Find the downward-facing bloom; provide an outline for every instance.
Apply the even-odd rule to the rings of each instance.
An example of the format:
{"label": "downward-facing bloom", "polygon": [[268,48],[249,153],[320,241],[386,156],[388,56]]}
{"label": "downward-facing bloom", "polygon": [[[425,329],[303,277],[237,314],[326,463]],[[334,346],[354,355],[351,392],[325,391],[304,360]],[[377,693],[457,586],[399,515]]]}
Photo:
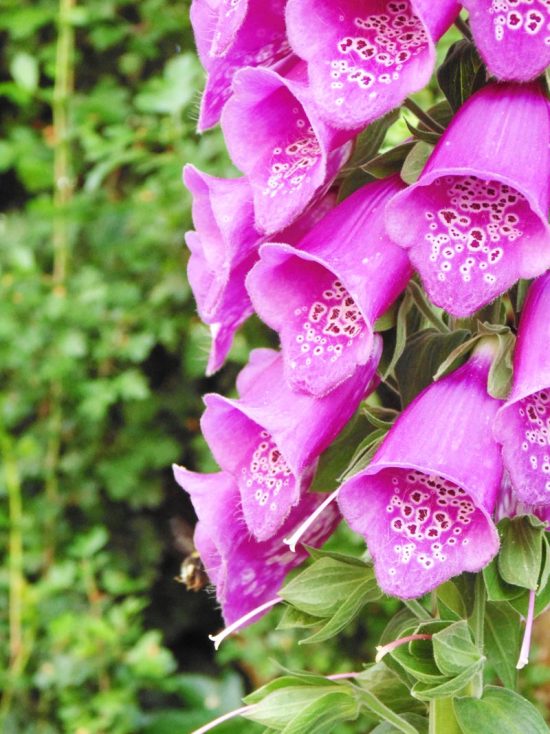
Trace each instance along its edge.
{"label": "downward-facing bloom", "polygon": [[[230,349],[235,332],[253,311],[251,302],[245,287],[245,278],[258,257],[258,247],[264,238],[255,228],[251,187],[246,178],[232,179],[216,178],[200,171],[191,165],[187,165],[184,170],[184,182],[193,196],[192,211],[195,230],[186,233],[186,241],[191,253],[188,265],[188,278],[196,300],[199,314],[203,322],[211,327],[212,345],[206,374],[211,374],[221,367]],[[335,194],[329,192],[325,197],[317,201],[288,229],[281,233],[281,237],[291,242],[299,240],[336,202]]]}
{"label": "downward-facing bloom", "polygon": [[550,505],[550,272],[532,283],[522,311],[514,359],[514,374],[512,391],[506,403],[498,413],[495,423],[495,436],[502,445],[503,457],[518,499],[524,503]]}
{"label": "downward-facing bloom", "polygon": [[550,62],[550,8],[548,0],[463,0],[463,5],[469,12],[469,21],[476,45],[491,74],[502,80],[527,81],[541,74]]}
{"label": "downward-facing bloom", "polygon": [[199,57],[207,73],[206,85],[202,98],[198,126],[199,131],[203,131],[217,123],[224,105],[231,94],[231,82],[236,71],[242,67],[284,65],[291,55],[285,28],[284,11],[286,0],[271,0],[267,3],[260,0],[193,0],[190,11]]}
{"label": "downward-facing bloom", "polygon": [[331,183],[350,151],[350,146],[344,143],[351,137],[329,127],[320,119],[305,78],[305,67],[299,63],[286,77],[271,69],[262,68],[244,69],[236,74],[233,83],[234,94],[225,106],[222,118],[222,127],[230,156],[237,167],[247,175],[253,190],[256,226],[267,235],[282,230],[298,217],[320,190]]}
{"label": "downward-facing bloom", "polygon": [[453,0],[439,0],[429,3],[424,0],[340,0],[289,0],[287,7],[287,25],[290,44],[297,55],[308,62],[308,73],[315,101],[323,118],[336,127],[352,129],[363,126],[399,105],[411,93],[424,87],[432,75],[435,59],[435,41],[445,32],[458,13],[459,5]]}
{"label": "downward-facing bloom", "polygon": [[430,157],[417,183],[395,197],[388,205],[386,222],[389,234],[395,241],[410,250],[410,256],[432,301],[458,317],[468,316],[510,288],[518,279],[535,277],[550,267],[550,229],[547,221],[550,199],[550,157],[548,143],[550,132],[549,104],[537,82],[526,85],[503,84],[484,87],[462,106]]}
{"label": "downward-facing bloom", "polygon": [[387,594],[410,599],[423,594],[463,571],[478,572],[497,553],[499,542],[491,516],[502,479],[502,463],[498,445],[492,436],[491,426],[500,402],[488,396],[486,389],[487,377],[493,349],[483,344],[464,366],[445,378],[429,386],[401,414],[368,467],[345,483],[340,490],[339,501],[342,514],[351,527],[365,537],[374,562],[379,585]]}
{"label": "downward-facing bloom", "polygon": [[249,362],[236,380],[240,399],[230,399],[214,393],[205,396],[206,410],[201,421],[203,434],[219,466],[235,477],[241,494],[242,509],[246,524],[257,540],[267,540],[277,532],[299,501],[313,473],[316,460],[350,419],[369,387],[380,355],[379,337],[370,362],[355,373],[352,378],[324,398],[316,399],[309,395],[292,392],[284,379],[282,359],[277,351],[259,348],[251,353]]}
{"label": "downward-facing bloom", "polygon": [[261,249],[261,258],[247,277],[247,286],[257,313],[266,323],[280,333],[286,378],[293,388],[322,397],[354,374],[358,365],[365,365],[371,357],[374,337],[373,326],[377,318],[388,308],[405,286],[412,272],[407,254],[389,239],[384,228],[384,206],[388,199],[404,187],[398,176],[367,184],[332,210],[294,247],[287,244],[266,244]]}
{"label": "downward-facing bloom", "polygon": [[[174,466],[174,473],[177,481],[190,495],[198,520],[194,536],[194,542],[210,580],[216,588],[216,597],[222,608],[225,623],[229,625],[276,596],[287,573],[305,559],[308,553],[300,546],[296,554],[291,552],[282,540],[290,533],[325,499],[325,495],[312,493],[303,496],[298,506],[294,508],[279,531],[265,542],[258,542],[252,538],[243,520],[238,487],[234,477],[229,473],[201,474],[189,471],[182,467]],[[336,508],[332,506],[326,510],[304,537],[302,542],[315,547],[322,545],[335,529],[341,518]],[[256,615],[251,621],[258,620]]]}

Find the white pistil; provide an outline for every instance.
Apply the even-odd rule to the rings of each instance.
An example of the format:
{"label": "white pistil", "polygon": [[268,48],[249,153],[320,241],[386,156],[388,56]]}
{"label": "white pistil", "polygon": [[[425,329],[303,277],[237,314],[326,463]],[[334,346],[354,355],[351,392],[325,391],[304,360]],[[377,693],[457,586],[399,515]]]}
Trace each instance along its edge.
{"label": "white pistil", "polygon": [[227,713],[221,716],[196,730],[190,733],[192,734],[205,734],[220,724],[226,721],[246,713],[251,710],[254,706],[245,706]]}
{"label": "white pistil", "polygon": [[279,597],[275,597],[274,599],[268,601],[247,613],[216,635],[209,635],[209,639],[214,642],[215,649],[218,649],[222,641],[233,633],[237,631],[244,625],[256,616],[269,609],[283,600]]}
{"label": "white pistil", "polygon": [[289,546],[292,552],[296,552],[296,546],[300,539],[331,502],[335,500],[339,492],[339,488],[338,488],[318,506],[315,510],[298,528],[292,535],[290,538],[284,540],[283,542]]}
{"label": "white pistil", "polygon": [[528,664],[529,660],[529,655],[535,607],[535,597],[536,593],[534,590],[530,590],[529,595],[529,599],[525,630],[522,644],[518,661],[516,665],[516,669],[520,670]]}

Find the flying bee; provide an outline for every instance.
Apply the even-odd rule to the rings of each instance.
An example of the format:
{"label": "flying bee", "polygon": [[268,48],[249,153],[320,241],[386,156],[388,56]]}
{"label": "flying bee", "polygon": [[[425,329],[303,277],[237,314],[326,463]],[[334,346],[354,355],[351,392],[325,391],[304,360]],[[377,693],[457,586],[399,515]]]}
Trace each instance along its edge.
{"label": "flying bee", "polygon": [[186,521],[179,517],[170,519],[171,530],[174,537],[175,545],[180,552],[185,555],[181,563],[179,575],[173,578],[179,583],[183,583],[188,591],[199,591],[208,585],[209,580],[198,552],[195,548],[193,542],[193,529]]}

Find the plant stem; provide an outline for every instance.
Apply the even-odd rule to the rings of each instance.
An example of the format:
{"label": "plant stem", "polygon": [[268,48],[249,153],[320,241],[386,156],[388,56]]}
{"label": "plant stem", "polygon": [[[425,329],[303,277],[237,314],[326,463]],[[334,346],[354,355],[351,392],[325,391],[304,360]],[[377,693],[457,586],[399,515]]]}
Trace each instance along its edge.
{"label": "plant stem", "polygon": [[74,29],[71,22],[70,15],[75,5],[75,0],[60,0],[58,15],[58,33],[55,70],[55,82],[53,96],[54,160],[54,201],[53,246],[54,259],[53,274],[53,282],[62,292],[68,264],[70,238],[69,223],[67,216],[67,207],[72,198],[73,186],[71,167],[69,100],[74,88]]}
{"label": "plant stem", "polygon": [[458,16],[454,23],[456,27],[460,30],[466,40],[472,41],[472,35],[469,27],[465,20]]}
{"label": "plant stem", "polygon": [[438,699],[431,699],[429,707],[429,734],[463,734],[455,716],[453,702],[453,698],[440,698]]}
{"label": "plant stem", "polygon": [[[475,586],[474,607],[471,620],[475,642],[480,654],[484,656],[484,628],[486,600],[486,589],[482,573],[477,573],[475,581]],[[483,692],[483,665],[479,672],[472,681],[472,695],[480,698]]]}
{"label": "plant stem", "polygon": [[425,126],[427,128],[433,132],[440,134],[444,132],[446,129],[435,120],[410,98],[406,98],[402,105],[410,110]]}

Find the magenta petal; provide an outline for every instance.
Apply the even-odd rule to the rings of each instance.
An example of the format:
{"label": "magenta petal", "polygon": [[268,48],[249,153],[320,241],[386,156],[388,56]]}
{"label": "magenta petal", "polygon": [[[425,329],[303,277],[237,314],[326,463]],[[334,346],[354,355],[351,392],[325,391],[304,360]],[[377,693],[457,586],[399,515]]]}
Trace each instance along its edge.
{"label": "magenta petal", "polygon": [[510,288],[518,279],[535,277],[550,267],[550,230],[547,219],[550,197],[550,158],[548,144],[550,133],[549,105],[537,84],[523,85],[504,84],[486,86],[463,105],[435,149],[417,183],[395,197],[386,208],[388,234],[400,245],[410,249],[410,256],[432,301],[458,317],[468,316]]}
{"label": "magenta petal", "polygon": [[544,0],[463,0],[463,5],[469,12],[469,21],[476,45],[491,74],[502,80],[527,81],[543,73],[550,60],[550,12],[548,2]]}
{"label": "magenta petal", "polygon": [[[235,77],[233,85],[234,93],[223,110],[222,125],[228,149],[234,164],[247,175],[253,190],[256,226],[268,235],[288,226],[301,213],[320,190],[330,184],[349,152],[349,145],[342,145],[349,136],[337,133],[320,120],[305,81],[286,78],[269,68],[242,69]],[[294,72],[294,76],[303,76],[303,70],[299,66]]]}
{"label": "magenta petal", "polygon": [[207,80],[201,103],[198,130],[203,131],[217,123],[224,105],[231,94],[231,83],[234,75],[241,67],[271,66],[284,64],[291,56],[290,50],[286,36],[284,17],[285,0],[276,0],[267,4],[259,0],[242,0],[238,4],[225,0],[214,5],[206,0],[194,0],[191,9],[191,18],[200,59],[207,73]]}
{"label": "magenta petal", "polygon": [[[225,472],[213,474],[200,474],[189,471],[182,467],[173,466],[176,481],[189,493],[199,521],[195,530],[194,541],[211,582],[216,586],[216,596],[222,607],[225,623],[230,624],[276,596],[288,572],[306,559],[307,553],[303,546],[299,546],[296,553],[292,553],[283,541],[327,498],[325,494],[306,494],[275,535],[265,542],[258,542],[251,537],[243,520],[238,487],[233,476]],[[333,503],[324,512],[304,536],[303,543],[316,547],[322,545],[340,522],[340,514]]]}
{"label": "magenta petal", "polygon": [[438,38],[452,22],[458,11],[458,4],[453,0],[440,0],[436,3],[382,0],[341,0],[336,3],[331,0],[289,0],[287,7],[287,23],[290,44],[296,53],[308,63],[308,73],[315,100],[324,119],[335,127],[352,129],[364,126],[400,104],[411,93],[424,87],[431,77],[435,58],[434,38]]}
{"label": "magenta petal", "polygon": [[391,304],[406,285],[412,272],[406,253],[389,239],[384,228],[384,203],[404,186],[397,176],[387,180],[367,184],[332,210],[294,247],[284,244],[269,244],[262,247],[260,260],[251,271],[247,279],[247,287],[257,312],[262,319],[280,334],[286,377],[293,389],[307,392],[318,397],[325,395],[351,376],[359,365],[365,365],[371,356],[374,322]]}
{"label": "magenta petal", "polygon": [[447,377],[429,386],[406,408],[392,428],[369,466],[342,486],[338,497],[342,514],[351,527],[366,538],[380,586],[386,593],[404,598],[420,596],[462,571],[478,572],[498,551],[498,535],[490,517],[501,485],[502,463],[498,445],[492,437],[491,426],[500,403],[489,396],[485,390],[491,355],[477,353],[464,366]]}
{"label": "magenta petal", "polygon": [[207,408],[201,420],[203,433],[220,467],[236,476],[241,494],[243,510],[247,525],[258,540],[265,540],[273,535],[286,519],[292,507],[298,503],[304,486],[310,481],[316,459],[325,450],[351,417],[369,388],[380,354],[380,342],[378,337],[374,356],[369,363],[356,371],[352,378],[324,398],[317,399],[305,394],[293,393],[284,380],[282,358],[271,356],[269,350],[252,351],[251,363],[243,372],[238,386],[243,391],[241,399],[234,400],[213,394],[205,396]]}
{"label": "magenta petal", "polygon": [[495,436],[502,445],[503,457],[519,501],[530,504],[541,504],[550,505],[550,284],[550,272],[535,281],[531,286],[522,312],[514,360],[514,375],[512,391],[504,407],[499,411],[495,423]]}

